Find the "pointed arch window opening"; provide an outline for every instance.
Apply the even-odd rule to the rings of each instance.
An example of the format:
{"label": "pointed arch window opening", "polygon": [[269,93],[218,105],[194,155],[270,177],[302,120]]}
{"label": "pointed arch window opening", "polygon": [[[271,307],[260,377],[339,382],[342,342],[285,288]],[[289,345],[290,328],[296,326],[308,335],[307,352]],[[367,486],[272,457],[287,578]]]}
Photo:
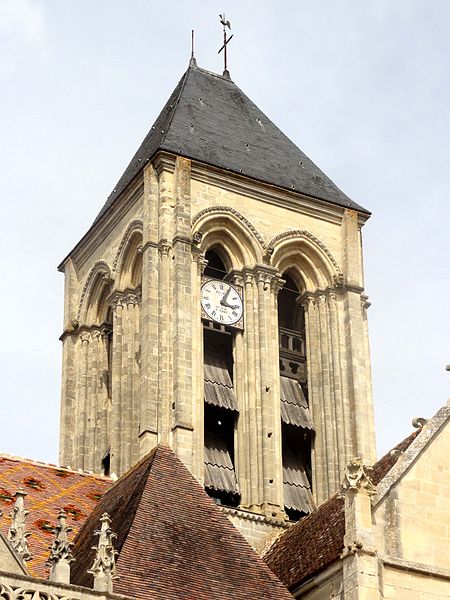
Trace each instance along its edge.
{"label": "pointed arch window opening", "polygon": [[[209,322],[204,324],[204,424],[205,472],[205,490],[219,504],[235,507],[239,505],[240,497],[235,468],[235,442],[238,417],[238,407],[233,385],[234,357],[234,333],[219,324]],[[221,252],[215,248],[207,251],[205,257],[208,263],[204,272],[205,276],[224,280],[228,274]]]}
{"label": "pointed arch window opening", "polygon": [[300,290],[288,272],[282,276],[285,282],[278,295],[278,323],[280,363],[281,412],[282,430],[282,448],[284,508],[290,520],[295,521],[311,512],[314,507],[312,493],[311,455],[314,433],[313,424],[309,413],[306,362],[305,319],[303,307],[299,304]]}

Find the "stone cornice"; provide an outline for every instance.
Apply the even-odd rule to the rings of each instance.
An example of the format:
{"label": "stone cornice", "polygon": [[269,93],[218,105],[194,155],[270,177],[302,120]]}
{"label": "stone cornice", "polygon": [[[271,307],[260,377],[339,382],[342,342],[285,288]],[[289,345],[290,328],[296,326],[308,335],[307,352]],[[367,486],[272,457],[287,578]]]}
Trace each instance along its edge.
{"label": "stone cornice", "polygon": [[[362,288],[343,284],[343,285],[330,286],[323,289],[318,289],[313,292],[307,291],[300,295],[298,301],[303,307],[307,302],[316,301],[322,297],[326,297],[332,300],[336,298],[336,296],[343,296],[345,293],[350,292],[361,294],[365,290]],[[361,296],[362,300],[362,305],[363,303],[365,308],[367,304],[367,296]]]}
{"label": "stone cornice", "polygon": [[[192,161],[191,175],[194,180],[211,185],[268,203],[283,207],[287,209],[340,225],[345,208],[341,206],[296,192],[292,192],[276,186],[223,170],[196,161]],[[358,211],[358,224],[362,226],[370,215]]]}
{"label": "stone cornice", "polygon": [[59,338],[62,342],[66,338],[72,336],[78,336],[84,333],[93,334],[91,333],[97,332],[103,336],[108,335],[112,330],[112,325],[109,323],[104,322],[104,323],[99,324],[85,325],[87,324],[80,325],[76,324],[69,329],[65,329]]}
{"label": "stone cornice", "polygon": [[266,515],[255,513],[238,508],[233,508],[224,506],[220,506],[221,511],[225,514],[229,516],[235,516],[242,519],[246,520],[260,523],[264,523],[276,527],[281,527],[284,529],[290,528],[290,522],[282,520],[266,516]]}
{"label": "stone cornice", "polygon": [[405,570],[418,573],[428,577],[437,577],[450,580],[450,569],[447,569],[426,564],[414,562],[396,557],[385,555],[379,555],[380,562],[385,566],[387,566],[401,570]]}

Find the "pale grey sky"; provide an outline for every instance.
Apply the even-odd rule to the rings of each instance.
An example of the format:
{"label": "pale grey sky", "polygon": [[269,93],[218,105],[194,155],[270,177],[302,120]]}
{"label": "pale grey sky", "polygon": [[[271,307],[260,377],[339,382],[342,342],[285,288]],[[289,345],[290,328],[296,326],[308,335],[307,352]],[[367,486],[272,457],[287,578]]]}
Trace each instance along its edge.
{"label": "pale grey sky", "polygon": [[61,351],[58,339],[62,329],[63,277],[55,267],[84,234],[188,64],[191,28],[196,29],[196,53],[199,66],[221,73],[219,12],[225,11],[232,23],[234,38],[230,44],[229,62],[232,79],[350,197],[374,213],[364,229],[366,286],[372,305],[369,311],[378,449],[381,454],[410,432],[412,416],[432,416],[448,397],[449,327],[449,217],[450,107],[449,42],[450,3],[446,0],[291,0],[242,2],[221,0],[156,2],[140,0],[76,0],[0,0],[1,222],[1,347],[0,351],[2,440],[0,451],[50,461],[57,461]]}

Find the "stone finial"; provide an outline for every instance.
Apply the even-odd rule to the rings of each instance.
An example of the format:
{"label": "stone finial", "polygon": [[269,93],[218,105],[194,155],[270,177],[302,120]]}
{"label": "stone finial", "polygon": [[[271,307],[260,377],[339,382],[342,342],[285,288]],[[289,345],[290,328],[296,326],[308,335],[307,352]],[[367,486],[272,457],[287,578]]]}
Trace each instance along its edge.
{"label": "stone finial", "polygon": [[109,515],[105,512],[100,519],[101,529],[94,533],[99,536],[98,546],[93,547],[96,551],[96,556],[92,567],[88,572],[93,574],[94,578],[94,590],[104,592],[113,593],[113,581],[116,577],[116,572],[115,557],[117,553],[113,546],[113,540],[117,535],[110,529],[111,521]]}
{"label": "stone finial", "polygon": [[372,468],[364,464],[362,457],[351,459],[347,466],[342,487],[342,491],[347,491],[352,490],[357,492],[362,491],[369,495],[372,495],[376,493],[376,488],[371,479]]}
{"label": "stone finial", "polygon": [[56,536],[50,548],[50,555],[47,564],[51,565],[49,580],[62,583],[70,583],[70,564],[74,559],[71,552],[72,543],[68,539],[68,534],[72,531],[71,527],[67,526],[67,515],[62,509],[57,516],[58,523],[53,531]]}
{"label": "stone finial", "polygon": [[31,533],[26,532],[25,521],[26,518],[29,513],[24,507],[24,499],[27,494],[23,490],[19,490],[14,493],[15,500],[15,504],[13,509],[10,514],[12,521],[8,533],[8,539],[16,552],[22,561],[29,561],[32,557],[29,551],[27,540]]}

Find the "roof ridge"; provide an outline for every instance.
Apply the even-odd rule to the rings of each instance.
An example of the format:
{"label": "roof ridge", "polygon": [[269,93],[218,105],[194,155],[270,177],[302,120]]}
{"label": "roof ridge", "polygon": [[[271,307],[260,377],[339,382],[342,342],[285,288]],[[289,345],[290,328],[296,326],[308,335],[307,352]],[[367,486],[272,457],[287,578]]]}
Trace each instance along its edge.
{"label": "roof ridge", "polygon": [[34,466],[44,467],[57,470],[63,470],[67,472],[79,475],[86,476],[110,482],[114,481],[111,477],[95,473],[91,471],[86,471],[79,469],[74,469],[70,467],[57,464],[53,463],[48,463],[46,462],[6,453],[0,453],[0,460],[3,459],[10,460],[23,463],[27,463]]}
{"label": "roof ridge", "polygon": [[185,86],[189,74],[192,68],[196,68],[194,67],[188,66],[188,68],[183,75],[180,81],[182,82],[178,93],[175,101],[172,105],[172,111],[169,116],[167,126],[165,130],[161,139],[160,144],[163,144],[172,124],[174,116],[175,116],[176,108],[178,104]]}

